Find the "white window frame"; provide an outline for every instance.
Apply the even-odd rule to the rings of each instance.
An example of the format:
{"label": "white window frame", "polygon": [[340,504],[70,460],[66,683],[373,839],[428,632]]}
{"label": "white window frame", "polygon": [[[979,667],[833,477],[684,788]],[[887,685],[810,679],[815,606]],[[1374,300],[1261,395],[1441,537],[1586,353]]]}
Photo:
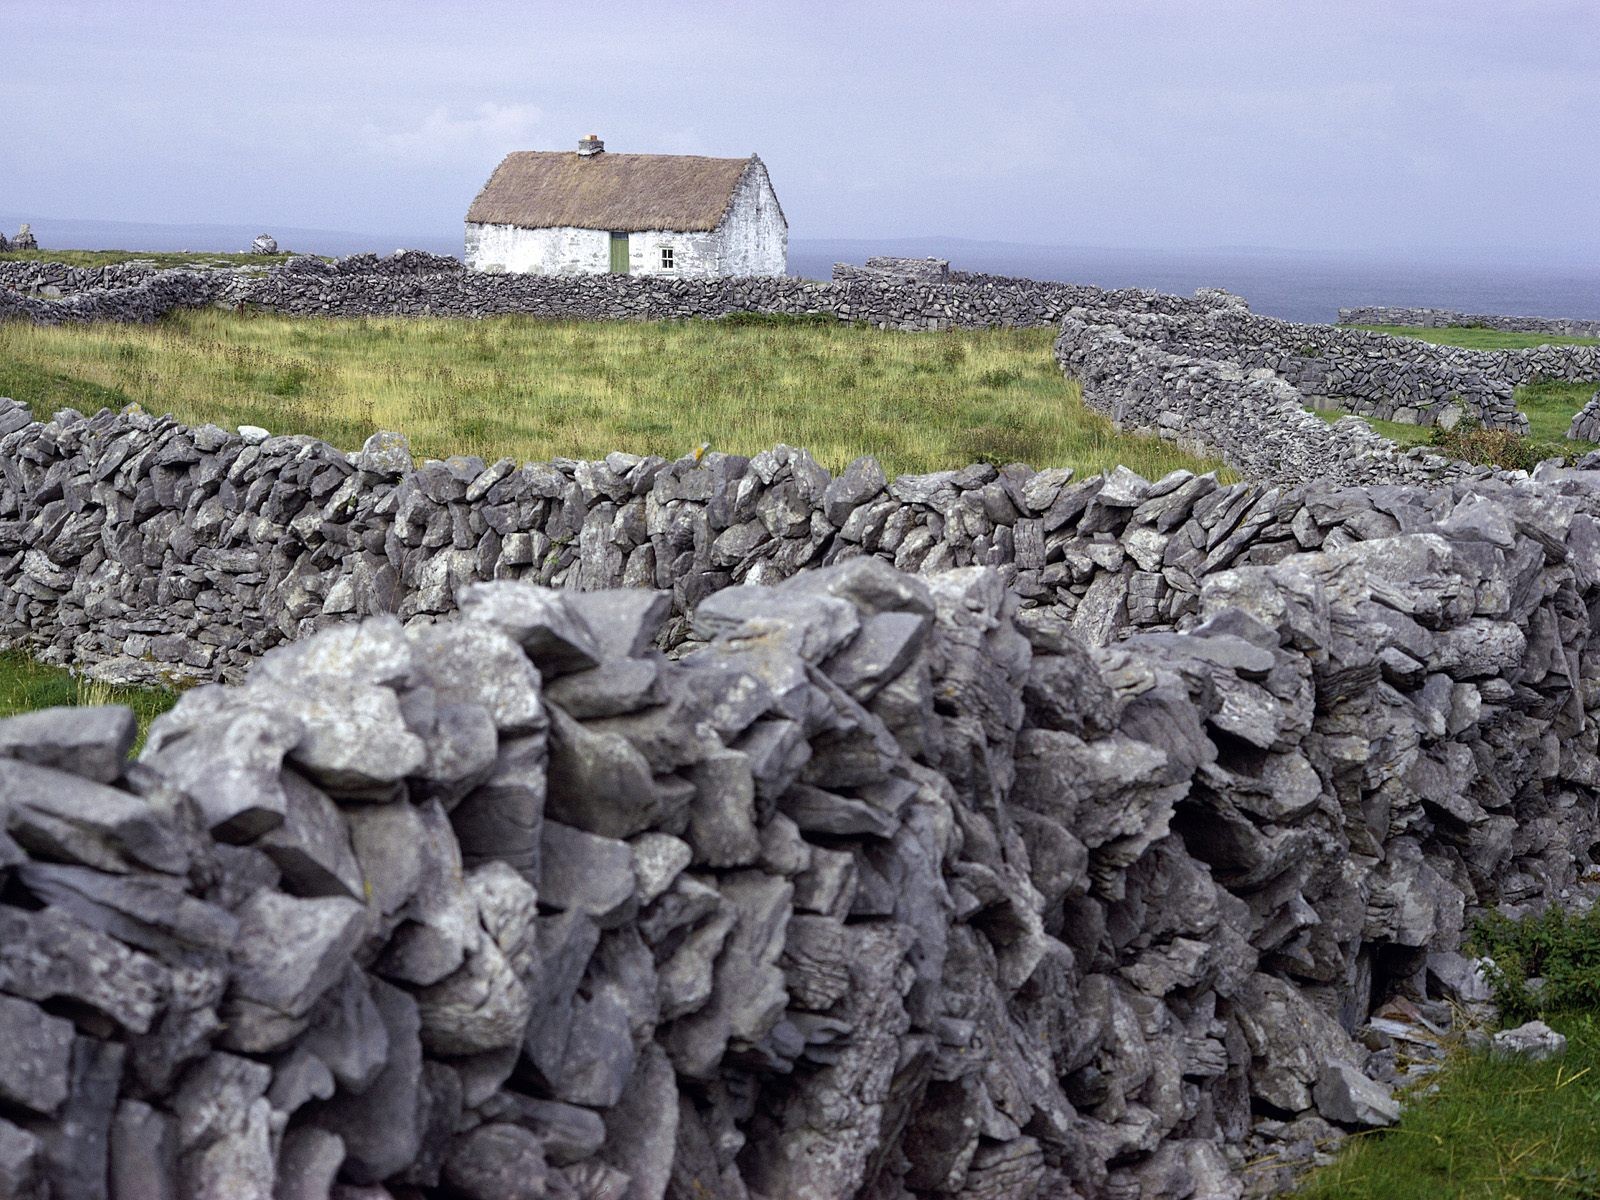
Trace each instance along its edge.
{"label": "white window frame", "polygon": [[668,244],[664,244],[659,247],[660,257],[660,270],[676,270],[675,246]]}

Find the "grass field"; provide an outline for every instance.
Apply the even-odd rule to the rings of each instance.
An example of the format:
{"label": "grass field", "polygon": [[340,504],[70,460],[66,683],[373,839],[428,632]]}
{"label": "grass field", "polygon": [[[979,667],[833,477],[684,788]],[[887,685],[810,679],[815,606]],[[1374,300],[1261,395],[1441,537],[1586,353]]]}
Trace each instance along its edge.
{"label": "grass field", "polygon": [[514,316],[472,321],[409,318],[325,319],[201,310],[177,313],[152,326],[100,325],[46,328],[0,324],[0,393],[29,403],[43,416],[65,405],[88,411],[134,403],[189,423],[257,424],[277,433],[311,433],[344,448],[356,448],[377,428],[404,432],[418,456],[466,454],[540,461],[554,457],[597,458],[615,449],[677,457],[706,441],[719,450],[749,454],[781,442],[805,448],[831,470],[869,452],[892,474],[959,467],[980,459],[1097,471],[1122,463],[1152,479],[1176,468],[1217,469],[1151,437],[1124,436],[1082,403],[1078,386],[1064,381],[1050,353],[1049,329],[899,333],[823,320],[617,323],[549,322]]}
{"label": "grass field", "polygon": [[139,735],[136,747],[142,744],[150,721],[175,703],[178,694],[163,689],[147,688],[115,688],[36,661],[20,650],[0,651],[0,717],[55,706],[125,704],[134,710],[139,722]]}
{"label": "grass field", "polygon": [[1412,1097],[1398,1127],[1352,1139],[1333,1165],[1317,1173],[1296,1196],[1300,1200],[1593,1200],[1600,1195],[1600,1017],[1588,1012],[1549,1016],[1547,1021],[1570,1040],[1565,1058],[1536,1064],[1498,1062],[1481,1055],[1462,1055],[1445,1066],[1436,1095]]}
{"label": "grass field", "polygon": [[287,261],[289,254],[261,255],[234,253],[186,251],[170,252],[113,250],[40,250],[0,252],[0,261],[31,261],[57,263],[75,267],[101,267],[135,261],[149,263],[161,268],[220,266],[265,266]]}
{"label": "grass field", "polygon": [[1534,333],[1507,332],[1477,327],[1414,327],[1392,326],[1354,326],[1354,328],[1426,341],[1434,344],[1484,350],[1528,348],[1541,345],[1600,344],[1600,338]]}

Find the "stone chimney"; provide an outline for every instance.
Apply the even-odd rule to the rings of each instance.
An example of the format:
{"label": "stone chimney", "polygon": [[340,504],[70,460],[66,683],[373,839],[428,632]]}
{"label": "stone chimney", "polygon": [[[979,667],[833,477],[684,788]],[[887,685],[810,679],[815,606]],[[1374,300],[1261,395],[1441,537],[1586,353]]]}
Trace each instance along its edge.
{"label": "stone chimney", "polygon": [[592,157],[604,152],[604,143],[595,134],[591,133],[578,141],[578,154],[582,157]]}

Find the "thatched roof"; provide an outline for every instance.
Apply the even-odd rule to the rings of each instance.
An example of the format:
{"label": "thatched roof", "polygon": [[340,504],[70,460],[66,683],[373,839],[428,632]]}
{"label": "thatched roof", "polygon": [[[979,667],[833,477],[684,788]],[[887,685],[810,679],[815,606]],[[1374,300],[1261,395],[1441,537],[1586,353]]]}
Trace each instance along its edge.
{"label": "thatched roof", "polygon": [[465,220],[481,224],[506,224],[528,228],[574,227],[629,232],[646,230],[711,231],[720,224],[742,174],[760,161],[756,158],[717,158],[698,156],[598,153],[587,157],[573,152],[523,151],[507,155],[472,204]]}

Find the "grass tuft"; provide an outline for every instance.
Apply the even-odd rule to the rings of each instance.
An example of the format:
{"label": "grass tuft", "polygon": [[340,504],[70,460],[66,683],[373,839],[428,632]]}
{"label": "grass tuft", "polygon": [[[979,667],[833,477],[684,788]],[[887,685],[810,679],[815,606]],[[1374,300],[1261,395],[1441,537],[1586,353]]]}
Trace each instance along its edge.
{"label": "grass tuft", "polygon": [[20,650],[0,651],[0,718],[49,707],[123,704],[132,708],[138,721],[139,731],[134,750],[142,746],[150,721],[176,703],[177,692],[156,688],[117,687],[36,661]]}

